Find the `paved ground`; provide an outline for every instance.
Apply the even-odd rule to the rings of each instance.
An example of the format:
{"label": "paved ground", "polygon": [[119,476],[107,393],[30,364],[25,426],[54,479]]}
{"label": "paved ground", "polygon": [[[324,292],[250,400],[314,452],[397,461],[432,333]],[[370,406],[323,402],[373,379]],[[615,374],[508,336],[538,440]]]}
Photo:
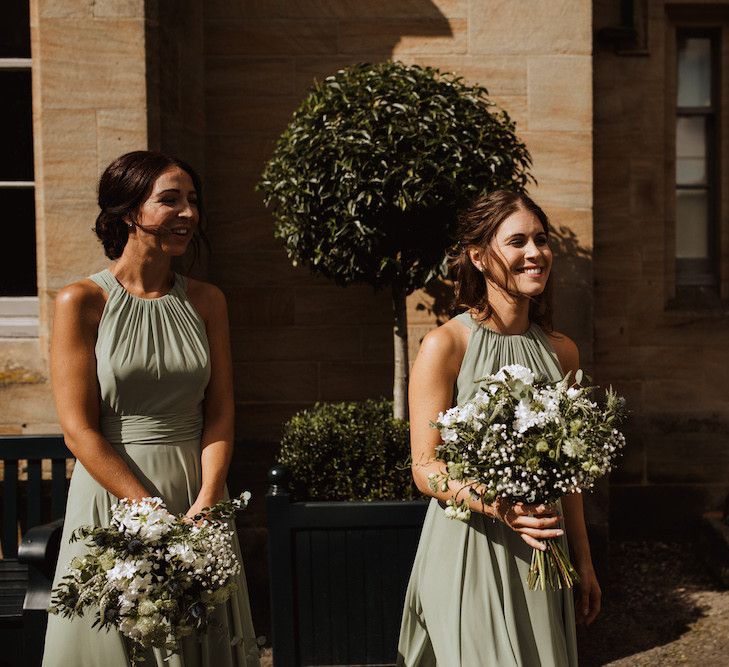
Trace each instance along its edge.
{"label": "paved ground", "polygon": [[675,665],[691,667],[729,667],[729,592],[718,587],[709,577],[693,545],[685,543],[642,543],[629,542],[616,544],[611,553],[609,586],[603,613],[590,628],[580,632],[580,667],[671,667]]}
{"label": "paved ground", "polygon": [[[729,667],[729,591],[720,589],[709,577],[692,545],[687,543],[648,543],[625,542],[614,545],[611,552],[609,581],[602,614],[591,627],[579,631],[580,667]],[[271,667],[271,653],[266,649],[261,667]]]}

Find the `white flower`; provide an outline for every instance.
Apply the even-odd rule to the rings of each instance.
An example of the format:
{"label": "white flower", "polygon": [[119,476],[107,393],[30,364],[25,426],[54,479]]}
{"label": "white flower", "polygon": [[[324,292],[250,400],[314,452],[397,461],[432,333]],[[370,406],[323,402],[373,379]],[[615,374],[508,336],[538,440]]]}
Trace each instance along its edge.
{"label": "white flower", "polygon": [[180,543],[176,543],[168,546],[167,551],[170,556],[178,559],[183,563],[188,565],[194,563],[196,559],[196,554],[189,544],[184,542]]}
{"label": "white flower", "polygon": [[150,600],[143,600],[139,605],[138,609],[138,613],[143,616],[149,616],[157,614],[158,610],[155,604]]}
{"label": "white flower", "polygon": [[125,500],[115,505],[112,509],[112,523],[119,531],[131,537],[135,537],[143,541],[154,544],[170,531],[177,519],[168,511],[160,498],[145,498],[140,501],[131,501]]}
{"label": "white flower", "polygon": [[521,380],[524,384],[533,385],[535,380],[535,376],[532,370],[521,365],[517,364],[503,366],[494,376],[498,380],[505,382],[511,379]]}
{"label": "white flower", "polygon": [[110,581],[126,579],[132,579],[139,569],[137,561],[128,561],[120,559],[116,559],[114,566],[106,572],[107,579]]}

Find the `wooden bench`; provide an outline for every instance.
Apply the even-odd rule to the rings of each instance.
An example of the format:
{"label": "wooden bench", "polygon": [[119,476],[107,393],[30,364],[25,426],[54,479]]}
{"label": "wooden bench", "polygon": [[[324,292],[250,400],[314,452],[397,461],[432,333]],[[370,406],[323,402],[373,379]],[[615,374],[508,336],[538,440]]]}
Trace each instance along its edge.
{"label": "wooden bench", "polygon": [[[0,536],[3,558],[0,562],[0,644],[8,649],[0,659],[0,665],[40,665],[51,585],[59,547],[67,492],[66,470],[67,460],[74,458],[60,435],[42,435],[38,436],[0,436],[0,457],[3,462],[4,474],[2,484],[2,525]],[[50,479],[43,479],[43,460],[49,460]],[[20,479],[21,461],[27,462],[25,479]],[[19,532],[23,535],[20,545],[18,539]]]}

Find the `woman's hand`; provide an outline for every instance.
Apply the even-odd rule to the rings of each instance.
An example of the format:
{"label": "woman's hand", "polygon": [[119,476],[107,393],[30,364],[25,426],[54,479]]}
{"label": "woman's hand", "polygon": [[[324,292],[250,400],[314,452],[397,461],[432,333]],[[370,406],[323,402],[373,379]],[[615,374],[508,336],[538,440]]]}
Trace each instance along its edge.
{"label": "woman's hand", "polygon": [[592,623],[600,612],[601,606],[601,590],[593,567],[591,562],[576,567],[581,580],[577,587],[578,595],[576,601],[576,618],[578,623],[588,625]]}
{"label": "woman's hand", "polygon": [[492,505],[494,516],[520,535],[523,540],[530,546],[536,549],[545,550],[547,545],[540,541],[561,536],[564,532],[559,526],[560,518],[554,506],[542,504],[538,505],[530,505],[519,502],[515,503],[505,498],[498,498]]}
{"label": "woman's hand", "polygon": [[202,513],[203,509],[211,507],[221,500],[222,500],[222,493],[218,498],[201,493],[186,513],[185,516],[190,519],[193,520],[196,515]]}

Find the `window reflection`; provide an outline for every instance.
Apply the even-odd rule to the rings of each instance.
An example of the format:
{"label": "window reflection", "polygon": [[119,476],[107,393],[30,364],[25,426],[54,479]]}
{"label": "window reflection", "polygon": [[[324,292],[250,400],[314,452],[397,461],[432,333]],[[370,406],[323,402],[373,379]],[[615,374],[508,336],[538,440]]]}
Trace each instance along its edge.
{"label": "window reflection", "polygon": [[711,83],[712,79],[711,42],[710,38],[686,37],[678,40],[678,107],[706,107],[711,105]]}
{"label": "window reflection", "polygon": [[707,180],[706,147],[706,120],[703,116],[696,117],[681,117],[677,118],[676,147],[677,156],[676,165],[676,179],[678,185],[706,185]]}
{"label": "window reflection", "polygon": [[676,258],[699,259],[709,256],[708,240],[706,230],[708,217],[707,194],[706,190],[693,190],[683,191],[679,190],[677,194],[676,209]]}

